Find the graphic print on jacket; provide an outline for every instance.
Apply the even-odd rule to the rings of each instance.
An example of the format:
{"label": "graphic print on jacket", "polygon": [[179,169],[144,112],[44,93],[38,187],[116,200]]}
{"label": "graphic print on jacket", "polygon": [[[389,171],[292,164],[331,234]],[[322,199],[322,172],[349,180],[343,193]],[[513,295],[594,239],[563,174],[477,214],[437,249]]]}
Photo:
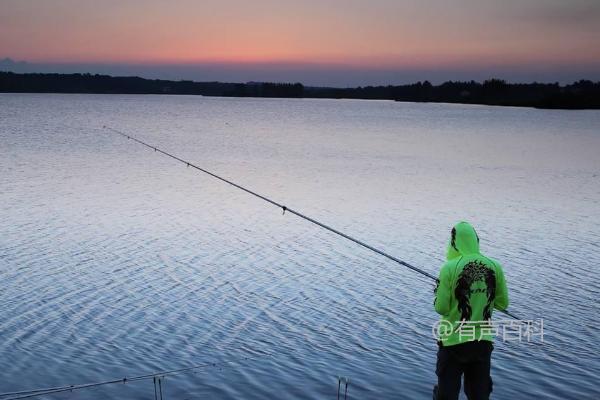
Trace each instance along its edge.
{"label": "graphic print on jacket", "polygon": [[[458,302],[458,308],[461,314],[461,320],[470,320],[471,314],[470,295],[477,293],[486,293],[487,299],[483,314],[483,319],[486,320],[490,319],[492,315],[492,310],[496,289],[496,279],[494,271],[486,266],[484,263],[478,260],[474,260],[466,263],[458,278],[455,290],[455,296]],[[486,289],[478,288],[472,289],[473,284],[480,282],[485,283]]]}

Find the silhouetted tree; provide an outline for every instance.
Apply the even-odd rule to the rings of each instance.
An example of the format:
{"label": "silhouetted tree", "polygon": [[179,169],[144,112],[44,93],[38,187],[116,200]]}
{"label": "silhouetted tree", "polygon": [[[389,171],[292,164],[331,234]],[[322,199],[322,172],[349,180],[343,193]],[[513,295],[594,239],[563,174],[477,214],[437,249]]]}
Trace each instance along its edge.
{"label": "silhouetted tree", "polygon": [[464,82],[448,82],[435,86],[428,81],[405,85],[372,86],[348,88],[306,87],[299,83],[264,83],[258,82],[234,83],[152,80],[135,77],[112,77],[104,75],[80,74],[18,74],[10,72],[0,72],[0,92],[112,93],[151,94],[178,94],[216,96],[262,97],[288,97],[382,99],[417,102],[439,102],[525,106],[549,108],[600,108],[600,82],[581,80],[569,85],[561,86],[557,83],[545,84],[540,83],[522,84],[511,84],[499,79],[490,79],[480,83],[474,81]]}

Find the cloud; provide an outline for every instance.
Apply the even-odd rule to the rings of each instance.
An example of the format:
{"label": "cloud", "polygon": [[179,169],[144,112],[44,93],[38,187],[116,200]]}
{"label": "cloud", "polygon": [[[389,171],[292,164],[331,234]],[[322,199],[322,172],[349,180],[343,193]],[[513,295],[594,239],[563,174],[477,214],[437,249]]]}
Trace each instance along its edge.
{"label": "cloud", "polygon": [[0,71],[21,72],[31,72],[28,70],[29,66],[26,62],[16,62],[12,60],[13,59],[6,57],[8,58],[1,59],[0,62]]}

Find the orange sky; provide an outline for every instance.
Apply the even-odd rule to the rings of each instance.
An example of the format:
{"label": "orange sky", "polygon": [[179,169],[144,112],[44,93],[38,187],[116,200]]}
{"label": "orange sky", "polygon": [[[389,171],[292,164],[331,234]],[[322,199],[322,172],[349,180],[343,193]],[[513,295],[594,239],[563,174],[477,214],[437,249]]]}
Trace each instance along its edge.
{"label": "orange sky", "polygon": [[600,65],[600,2],[593,0],[502,0],[453,0],[406,1],[396,0],[311,0],[297,1],[275,0],[262,1],[192,0],[101,0],[1,0],[0,5],[0,56],[31,62],[59,62],[169,64],[224,62],[236,64],[263,62],[310,63],[368,68],[423,68],[502,65]]}

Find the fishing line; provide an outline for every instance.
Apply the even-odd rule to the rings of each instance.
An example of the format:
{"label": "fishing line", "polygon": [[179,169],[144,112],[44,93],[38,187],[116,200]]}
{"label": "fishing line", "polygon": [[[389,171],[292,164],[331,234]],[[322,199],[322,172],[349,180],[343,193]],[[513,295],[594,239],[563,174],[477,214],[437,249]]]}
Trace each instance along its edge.
{"label": "fishing line", "polygon": [[[433,280],[434,282],[438,283],[438,278],[431,274],[421,269],[351,236],[293,209],[270,198],[245,187],[194,164],[135,137],[113,128],[105,125],[104,128],[142,145],[186,165],[230,185],[281,209],[284,215],[287,212],[318,226],[335,234],[355,243],[396,263]],[[506,310],[498,310],[518,321],[519,318]]]}

